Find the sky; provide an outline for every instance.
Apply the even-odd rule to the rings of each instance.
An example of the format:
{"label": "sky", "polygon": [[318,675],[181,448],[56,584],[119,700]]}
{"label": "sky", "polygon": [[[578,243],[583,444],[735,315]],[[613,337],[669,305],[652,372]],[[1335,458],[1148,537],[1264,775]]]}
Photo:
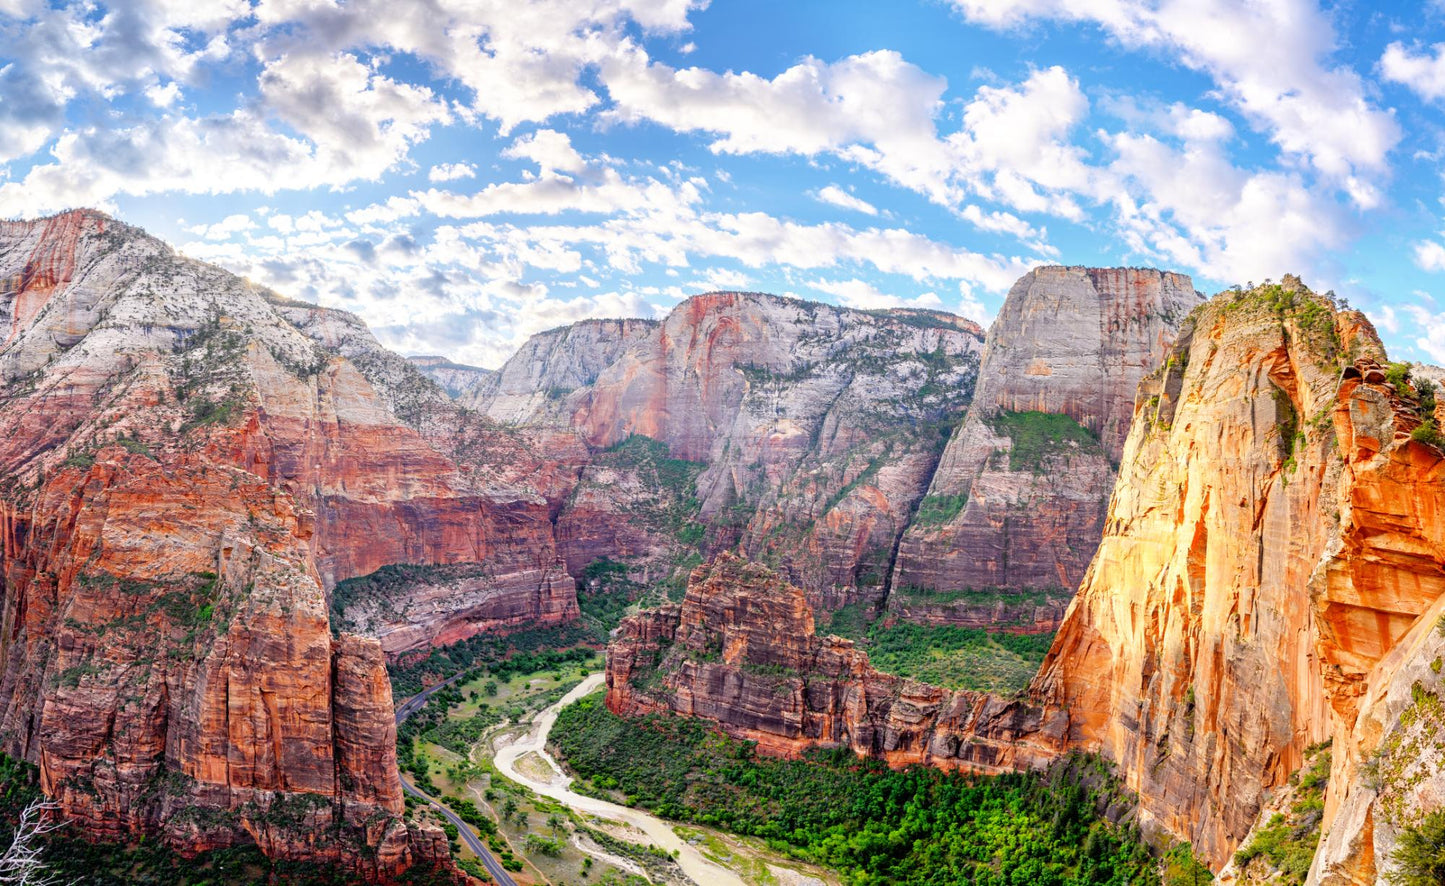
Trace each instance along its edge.
{"label": "sky", "polygon": [[927,306],[989,323],[1016,278],[1038,264],[1153,266],[1187,273],[1204,293],[1296,273],[1318,291],[1332,290],[1372,316],[1394,358],[1445,363],[1445,3],[1346,3],[1325,7],[1306,0],[138,0],[107,3],[0,0],[0,218],[34,217],[73,207],[93,206],[286,295],[357,312],[389,347],[496,368],[530,334],[590,316],[662,316],[686,296],[717,289],[768,291],[863,308]]}

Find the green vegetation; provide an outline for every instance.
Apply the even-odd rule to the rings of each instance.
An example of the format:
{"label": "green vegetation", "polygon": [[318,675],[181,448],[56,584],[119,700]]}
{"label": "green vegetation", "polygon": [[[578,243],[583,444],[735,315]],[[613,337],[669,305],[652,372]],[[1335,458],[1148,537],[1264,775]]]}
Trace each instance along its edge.
{"label": "green vegetation", "polygon": [[599,466],[630,472],[645,486],[657,491],[656,498],[638,516],[648,518],[674,534],[681,545],[695,546],[703,537],[704,527],[695,519],[700,506],[696,496],[697,477],[706,467],[705,463],[672,458],[667,444],[635,433],[597,456],[595,463]]}
{"label": "green vegetation", "polygon": [[1415,381],[1416,391],[1419,397],[1421,414],[1426,417],[1433,416],[1437,405],[1437,397],[1438,389],[1434,382],[1422,378]]}
{"label": "green vegetation", "polygon": [[1103,762],[1074,756],[1045,772],[981,778],[916,766],[896,772],[878,761],[860,760],[846,749],[812,752],[802,761],[756,758],[753,745],[716,734],[694,719],[655,716],[629,721],[611,714],[595,695],[563,709],[551,735],[557,749],[594,790],[615,785],[628,802],[677,820],[707,824],[762,838],[775,850],[841,870],[854,885],[964,883],[986,886],[1060,886],[1158,884],[1157,866],[1134,827],[1110,825],[1107,815],[1119,820],[1133,805]]}
{"label": "green vegetation", "polygon": [[1405,828],[1401,831],[1391,858],[1397,869],[1387,876],[1388,881],[1396,886],[1438,886],[1445,881],[1445,810],[1437,810],[1426,815],[1418,825]]}
{"label": "green vegetation", "polygon": [[176,394],[189,415],[181,433],[209,424],[228,425],[240,416],[250,404],[250,386],[242,364],[247,343],[241,332],[224,324],[218,312],[212,314],[198,329],[182,342],[183,355],[175,381]]}
{"label": "green vegetation", "polygon": [[1226,307],[1227,311],[1259,311],[1273,314],[1282,324],[1290,320],[1312,352],[1320,358],[1323,363],[1337,366],[1351,357],[1345,354],[1334,321],[1334,311],[1345,306],[1336,302],[1333,293],[1319,294],[1305,289],[1298,279],[1287,275],[1283,283],[1268,282],[1245,289],[1236,288],[1237,293],[1232,303]]}
{"label": "green vegetation", "polygon": [[630,579],[628,565],[603,556],[584,568],[577,591],[579,607],[585,622],[597,632],[598,642],[604,642],[610,631],[618,625],[642,590],[642,586]]}
{"label": "green vegetation", "polygon": [[1408,363],[1400,362],[1392,362],[1387,365],[1385,373],[1387,382],[1393,386],[1398,396],[1403,398],[1411,396],[1412,391],[1410,386],[1411,368]]}
{"label": "green vegetation", "polygon": [[831,632],[863,642],[873,666],[886,673],[912,678],[949,688],[1008,693],[1022,690],[1037,672],[1052,642],[1053,634],[1019,634],[989,631],[950,625],[921,625],[899,621],[890,625],[880,620],[869,625],[862,621],[859,613],[845,607],[828,627]]}
{"label": "green vegetation", "polygon": [[543,667],[549,668],[570,661],[583,661],[596,652],[588,645],[595,642],[594,635],[583,626],[572,624],[522,631],[506,635],[481,634],[446,647],[434,648],[425,658],[405,660],[388,666],[395,698],[406,698],[419,692],[425,687],[459,672],[480,666],[488,668],[494,675],[515,672],[522,664],[514,665],[507,660],[515,655],[515,662],[528,663],[536,660],[533,656],[556,655],[557,659]]}
{"label": "green vegetation", "polygon": [[83,470],[87,470],[95,464],[96,460],[94,453],[90,451],[81,451],[69,455],[62,463],[62,467],[75,467]]}
{"label": "green vegetation", "polygon": [[1162,859],[1161,886],[1205,886],[1213,881],[1213,875],[1208,866],[1195,856],[1190,843],[1177,843],[1165,852]]}
{"label": "green vegetation", "polygon": [[1442,435],[1434,419],[1427,417],[1421,424],[1411,431],[1411,440],[1436,447],[1445,450],[1445,435]]}
{"label": "green vegetation", "polygon": [[1093,452],[1102,451],[1094,434],[1067,415],[1039,412],[1010,412],[1004,411],[993,418],[992,425],[996,432],[1008,436],[1012,443],[1010,451],[1010,470],[1017,472],[1040,472],[1047,456],[1071,448]]}
{"label": "green vegetation", "polygon": [[1305,767],[1291,777],[1293,792],[1292,802],[1287,813],[1277,813],[1262,827],[1257,829],[1247,843],[1236,852],[1235,862],[1241,870],[1252,864],[1264,864],[1277,876],[1275,882],[1297,886],[1304,883],[1319,842],[1325,791],[1328,784],[1332,756],[1327,742],[1307,749]]}
{"label": "green vegetation", "polygon": [[968,498],[966,493],[949,495],[928,495],[920,501],[914,521],[914,526],[929,526],[945,524],[953,520],[966,506]]}
{"label": "green vegetation", "polygon": [[125,436],[117,439],[117,443],[123,447],[126,451],[132,454],[139,455],[155,460],[155,456],[148,445],[142,441],[133,437]]}

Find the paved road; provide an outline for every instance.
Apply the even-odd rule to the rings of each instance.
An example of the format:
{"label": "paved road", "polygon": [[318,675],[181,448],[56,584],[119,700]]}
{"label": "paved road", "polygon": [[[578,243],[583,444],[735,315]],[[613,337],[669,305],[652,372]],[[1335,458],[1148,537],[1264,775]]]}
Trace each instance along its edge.
{"label": "paved road", "polygon": [[[486,870],[500,886],[517,886],[516,882],[465,822],[449,809],[417,788],[401,774],[401,783],[404,791],[425,801],[458,828],[460,837],[479,859]],[[396,721],[398,725],[426,704],[431,695],[459,679],[464,674],[458,673],[447,680],[425,690],[402,704],[396,711]]]}

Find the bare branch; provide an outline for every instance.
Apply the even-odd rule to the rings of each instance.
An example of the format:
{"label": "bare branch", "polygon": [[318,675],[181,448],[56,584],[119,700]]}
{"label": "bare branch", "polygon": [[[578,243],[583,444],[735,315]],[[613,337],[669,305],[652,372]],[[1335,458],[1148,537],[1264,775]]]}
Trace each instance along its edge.
{"label": "bare branch", "polygon": [[0,883],[9,886],[61,886],[62,882],[59,876],[49,871],[41,857],[46,847],[43,837],[65,826],[65,822],[55,814],[60,808],[59,804],[43,799],[37,799],[28,804],[20,815],[11,844],[0,856]]}

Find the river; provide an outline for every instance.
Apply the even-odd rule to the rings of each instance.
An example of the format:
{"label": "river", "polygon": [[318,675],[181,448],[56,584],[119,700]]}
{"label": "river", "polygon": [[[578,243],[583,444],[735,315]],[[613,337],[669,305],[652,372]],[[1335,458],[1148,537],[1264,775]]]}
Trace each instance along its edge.
{"label": "river", "polygon": [[[640,810],[579,794],[570,790],[571,780],[546,750],[547,739],[561,709],[596,690],[602,685],[604,674],[596,673],[591,675],[556,703],[535,717],[528,731],[499,739],[493,763],[504,775],[540,794],[561,802],[577,812],[627,824],[643,832],[655,846],[676,854],[676,859],[685,874],[703,886],[744,886],[744,881],[735,873],[706,858],[697,847],[678,837],[670,823]],[[536,753],[553,773],[549,781],[541,781],[522,772],[516,766],[517,761],[529,753]]]}

